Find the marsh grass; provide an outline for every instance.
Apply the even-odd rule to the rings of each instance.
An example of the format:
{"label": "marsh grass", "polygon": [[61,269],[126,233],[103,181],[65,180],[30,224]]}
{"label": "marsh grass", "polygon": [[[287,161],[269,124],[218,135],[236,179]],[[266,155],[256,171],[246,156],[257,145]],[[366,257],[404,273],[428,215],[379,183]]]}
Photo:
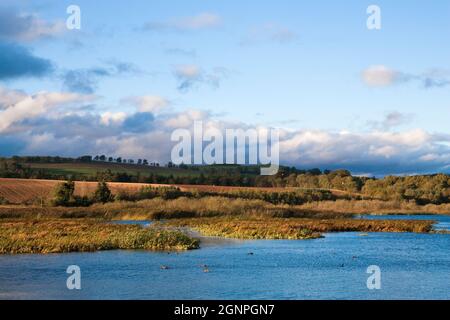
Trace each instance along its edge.
{"label": "marsh grass", "polygon": [[322,201],[306,203],[297,207],[298,210],[317,212],[342,213],[344,212],[352,214],[396,214],[400,215],[415,214],[450,214],[450,204],[443,204],[437,205],[435,204],[419,205],[414,201],[397,201],[393,200],[389,201],[375,200],[337,200],[335,201]]}
{"label": "marsh grass", "polygon": [[260,200],[236,199],[221,197],[187,198],[182,197],[174,200],[166,200],[159,198],[134,202],[119,202],[109,203],[105,205],[95,205],[91,208],[96,211],[103,211],[106,216],[112,219],[124,219],[128,220],[141,219],[167,219],[190,218],[217,217],[241,217],[292,218],[290,217],[313,218],[322,218],[351,217],[352,214],[344,213],[314,212],[310,210],[304,210],[298,206],[280,205],[276,205]]}
{"label": "marsh grass", "polygon": [[338,232],[403,232],[426,233],[432,231],[433,221],[399,220],[368,220],[346,219],[281,219],[277,218],[267,219],[250,219],[242,218],[238,219],[216,218],[206,218],[198,219],[181,219],[169,221],[168,224],[172,226],[190,228],[197,231],[206,236],[213,236],[230,238],[245,239],[311,239],[321,237],[321,233]]}
{"label": "marsh grass", "polygon": [[95,204],[89,207],[58,207],[16,206],[10,205],[0,206],[0,219],[17,218],[59,218],[70,219],[92,218],[108,220],[148,220],[214,217],[241,217],[264,218],[300,218],[323,219],[341,219],[350,218],[357,214],[450,214],[450,205],[432,205],[420,206],[411,202],[384,201],[374,200],[345,200],[312,202],[301,205],[275,205],[262,200],[236,199],[218,196],[197,198],[184,197],[175,199],[156,198],[147,200],[135,201],[119,201],[103,204]]}
{"label": "marsh grass", "polygon": [[191,238],[180,231],[163,229],[156,227],[145,228],[135,225],[118,225],[105,223],[97,220],[89,220],[85,219],[69,220],[54,219],[50,220],[6,220],[0,221],[0,254],[51,253],[86,252],[121,249],[134,250],[144,250],[165,251],[198,249],[199,241]]}

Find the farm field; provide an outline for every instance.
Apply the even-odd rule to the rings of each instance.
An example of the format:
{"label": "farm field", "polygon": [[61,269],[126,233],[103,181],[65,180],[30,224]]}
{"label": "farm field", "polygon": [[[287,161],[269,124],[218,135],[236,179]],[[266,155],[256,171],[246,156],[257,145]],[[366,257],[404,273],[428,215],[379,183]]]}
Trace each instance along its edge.
{"label": "farm field", "polygon": [[[0,178],[0,198],[6,199],[10,204],[22,204],[26,203],[44,201],[50,198],[55,187],[63,181],[57,180],[23,179]],[[226,192],[244,190],[275,191],[281,192],[291,190],[288,188],[261,188],[239,187],[211,186],[183,185],[146,184],[140,183],[123,183],[109,182],[108,186],[113,194],[121,192],[131,193],[130,194],[139,192],[143,186],[160,187],[168,187],[170,186],[177,187],[182,191],[193,191]],[[92,194],[95,190],[98,182],[75,181],[75,195],[82,196],[86,196]]]}
{"label": "farm field", "polygon": [[99,172],[109,170],[113,173],[126,173],[130,175],[135,175],[139,174],[143,176],[148,176],[151,174],[156,174],[164,176],[168,176],[172,175],[177,176],[198,176],[200,173],[196,171],[176,168],[158,167],[154,167],[137,165],[100,162],[93,162],[89,163],[24,163],[24,165],[37,170],[44,170],[50,174],[59,175],[68,175],[72,174],[90,176],[95,176]]}

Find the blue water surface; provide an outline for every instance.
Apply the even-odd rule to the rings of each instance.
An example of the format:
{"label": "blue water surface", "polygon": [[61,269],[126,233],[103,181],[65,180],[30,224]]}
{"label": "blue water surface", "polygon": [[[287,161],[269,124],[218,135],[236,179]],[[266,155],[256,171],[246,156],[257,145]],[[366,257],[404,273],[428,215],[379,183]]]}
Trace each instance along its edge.
{"label": "blue water surface", "polygon": [[[327,234],[323,239],[300,241],[226,241],[207,239],[200,250],[178,253],[159,253],[140,251],[120,251],[43,255],[0,255],[0,299],[450,299],[450,235],[443,234],[381,233],[362,234],[358,233]],[[78,265],[81,269],[82,290],[68,290],[66,286],[66,268],[70,265]],[[366,271],[371,264],[381,268],[381,290],[369,290],[366,283],[369,276]],[[369,217],[375,219],[429,219],[438,221],[437,227],[442,228],[449,225],[450,216],[385,217]],[[206,264],[209,272],[204,272]],[[166,271],[160,266],[168,266]]]}

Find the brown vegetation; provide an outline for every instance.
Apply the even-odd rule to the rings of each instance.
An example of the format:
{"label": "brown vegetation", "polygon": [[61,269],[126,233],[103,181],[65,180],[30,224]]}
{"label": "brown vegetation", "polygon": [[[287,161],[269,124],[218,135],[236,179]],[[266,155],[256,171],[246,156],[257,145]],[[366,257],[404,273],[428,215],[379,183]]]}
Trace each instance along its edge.
{"label": "brown vegetation", "polygon": [[369,220],[347,219],[272,219],[268,220],[264,219],[251,219],[241,218],[237,219],[217,218],[197,218],[195,219],[185,219],[173,220],[167,223],[173,226],[191,228],[206,236],[213,236],[243,239],[308,239],[320,237],[321,233],[334,232],[404,232],[427,233],[431,231],[434,221],[400,220]]}
{"label": "brown vegetation", "polygon": [[91,220],[67,220],[53,219],[51,220],[6,220],[0,221],[0,254],[47,253],[86,252],[120,249],[141,250],[186,250],[198,248],[199,244],[198,240],[192,239],[180,231],[163,229],[155,227],[144,228],[136,225],[119,225]]}

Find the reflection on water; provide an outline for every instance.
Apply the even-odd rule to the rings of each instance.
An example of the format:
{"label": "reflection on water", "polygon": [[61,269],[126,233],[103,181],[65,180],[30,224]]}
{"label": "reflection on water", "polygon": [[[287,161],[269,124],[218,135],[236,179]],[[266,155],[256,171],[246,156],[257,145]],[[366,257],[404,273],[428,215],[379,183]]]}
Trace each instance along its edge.
{"label": "reflection on water", "polygon": [[[450,235],[434,234],[393,234],[372,233],[363,238],[357,233],[327,234],[325,238],[305,241],[216,241],[212,239],[206,241],[201,250],[179,253],[156,253],[140,251],[120,251],[47,255],[0,256],[0,299],[450,299]],[[82,291],[69,291],[66,287],[66,267],[73,264],[80,265],[82,274]],[[378,291],[369,291],[366,286],[367,276],[366,270],[369,265],[378,265],[382,272],[382,289]],[[439,220],[438,227],[448,226],[450,216],[425,216],[426,219]],[[422,217],[370,217],[389,219],[418,219]],[[162,265],[171,267],[167,270],[161,270]],[[204,272],[204,265],[208,266],[209,273]]]}

